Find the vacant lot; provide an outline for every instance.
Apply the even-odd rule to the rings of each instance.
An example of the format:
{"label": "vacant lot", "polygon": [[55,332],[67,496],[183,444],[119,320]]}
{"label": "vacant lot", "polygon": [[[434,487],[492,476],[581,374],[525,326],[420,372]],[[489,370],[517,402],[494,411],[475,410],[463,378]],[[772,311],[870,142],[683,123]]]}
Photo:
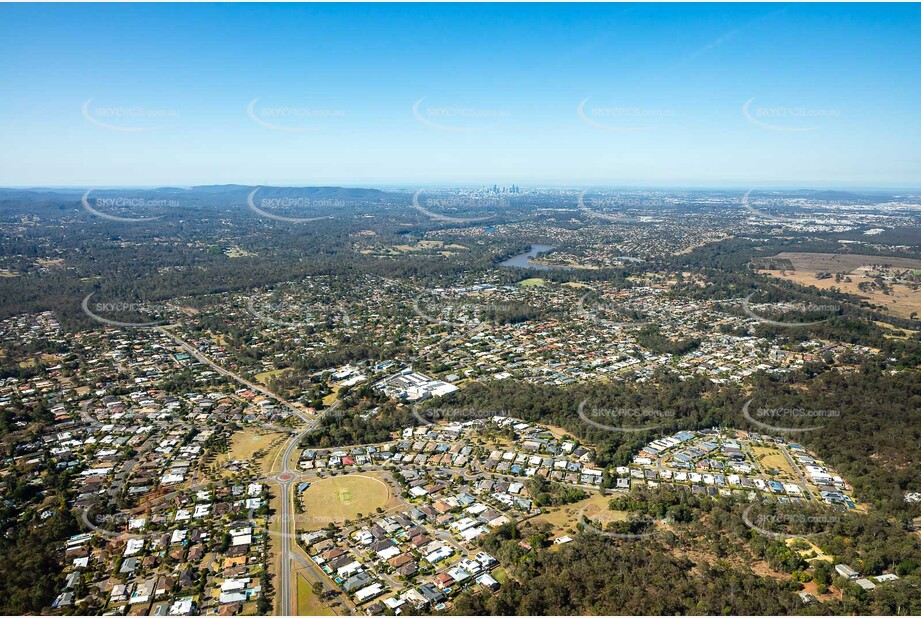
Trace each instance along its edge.
{"label": "vacant lot", "polygon": [[820,289],[826,289],[837,288],[843,292],[860,297],[875,305],[886,307],[890,315],[903,318],[909,318],[913,312],[921,313],[921,289],[915,291],[905,284],[893,283],[890,294],[884,294],[881,290],[875,289],[865,292],[858,289],[858,283],[869,280],[858,275],[853,275],[851,282],[835,282],[834,278],[822,279],[816,279],[815,272],[807,271],[787,271],[783,274],[779,271],[764,270],[760,272],[805,286],[814,286]]}
{"label": "vacant lot", "polygon": [[833,563],[834,561],[833,557],[826,554],[815,544],[805,538],[799,538],[795,539],[791,538],[784,541],[788,546],[792,546],[795,542],[809,544],[809,549],[797,550],[803,557],[811,552],[815,556],[807,561],[811,562],[818,561],[820,560]]}
{"label": "vacant lot", "polygon": [[612,521],[627,521],[627,512],[609,510],[608,505],[612,497],[599,494],[594,494],[588,498],[572,504],[559,507],[548,508],[533,521],[538,522],[547,522],[555,528],[555,536],[562,536],[569,529],[575,530],[581,515],[603,526]]}
{"label": "vacant lot", "polygon": [[[283,443],[284,434],[258,429],[248,429],[238,432],[232,437],[229,452],[219,455],[215,463],[220,467],[231,461],[251,461],[257,453],[261,453],[258,464],[258,469],[266,471],[271,463],[269,457],[274,455],[274,451]],[[223,475],[230,475],[234,473],[226,470]]]}
{"label": "vacant lot", "polygon": [[774,469],[786,474],[791,478],[796,478],[796,472],[792,467],[786,457],[778,449],[766,447],[752,446],[752,450],[755,456],[764,470]]}
{"label": "vacant lot", "polygon": [[438,253],[445,256],[450,256],[455,254],[459,251],[469,251],[468,247],[457,244],[446,244],[442,241],[432,240],[421,240],[414,245],[395,245],[383,248],[379,251],[370,250],[362,251],[362,253],[378,253],[386,255],[393,255],[403,253],[408,253],[439,250]]}
{"label": "vacant lot", "polygon": [[790,261],[796,270],[816,272],[823,271],[835,273],[841,272],[854,273],[859,267],[872,266],[887,266],[898,269],[921,269],[921,260],[905,258],[849,254],[810,253],[790,252],[783,252],[773,257],[780,260],[786,259]]}
{"label": "vacant lot", "polygon": [[306,530],[318,529],[331,522],[342,524],[347,519],[355,519],[359,514],[366,515],[374,512],[378,507],[385,508],[392,497],[390,489],[384,481],[367,475],[350,474],[316,481],[304,491],[301,497],[307,520]]}
{"label": "vacant lot", "polygon": [[296,573],[297,589],[297,616],[317,616],[321,615],[326,616],[333,615],[332,611],[313,593],[312,585],[302,574]]}
{"label": "vacant lot", "polygon": [[[889,282],[892,290],[887,294],[877,288],[864,292],[858,288],[859,283],[871,280],[863,274],[873,274],[868,268],[875,266],[887,266],[897,270],[918,269],[921,265],[921,260],[903,258],[841,254],[782,252],[772,258],[778,261],[789,261],[795,270],[762,270],[761,272],[805,286],[814,286],[821,289],[837,288],[844,292],[866,299],[870,303],[887,308],[890,314],[897,317],[908,318],[915,312],[921,313],[921,289],[913,290],[905,283]],[[852,281],[836,282],[834,278],[818,279],[814,275],[819,272],[848,273]]]}
{"label": "vacant lot", "polygon": [[902,338],[909,337],[916,332],[910,329],[900,328],[896,327],[884,322],[874,321],[874,324],[888,331],[891,331],[891,335],[886,335],[896,338]]}
{"label": "vacant lot", "polygon": [[339,388],[338,388],[333,392],[324,396],[322,400],[325,407],[326,406],[330,406],[337,400],[338,396]]}
{"label": "vacant lot", "polygon": [[529,278],[521,281],[518,285],[524,287],[539,287],[544,286],[546,282],[543,278]]}
{"label": "vacant lot", "polygon": [[544,424],[543,427],[547,429],[555,438],[560,439],[564,438],[566,436],[572,436],[572,432],[560,427],[551,425]]}
{"label": "vacant lot", "polygon": [[271,371],[260,373],[255,375],[255,380],[259,383],[263,385],[267,385],[271,379],[282,374],[291,370],[290,368],[284,368]]}

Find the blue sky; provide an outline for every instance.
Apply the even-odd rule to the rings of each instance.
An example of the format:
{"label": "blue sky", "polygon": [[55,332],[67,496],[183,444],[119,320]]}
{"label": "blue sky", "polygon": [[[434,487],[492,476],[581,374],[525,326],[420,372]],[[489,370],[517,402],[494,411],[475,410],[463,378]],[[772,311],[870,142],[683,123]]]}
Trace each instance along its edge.
{"label": "blue sky", "polygon": [[730,187],[779,186],[919,188],[921,168],[921,7],[916,5],[796,4],[696,5],[289,5],[6,5],[0,6],[0,186],[190,185],[203,183],[389,185],[480,184]]}

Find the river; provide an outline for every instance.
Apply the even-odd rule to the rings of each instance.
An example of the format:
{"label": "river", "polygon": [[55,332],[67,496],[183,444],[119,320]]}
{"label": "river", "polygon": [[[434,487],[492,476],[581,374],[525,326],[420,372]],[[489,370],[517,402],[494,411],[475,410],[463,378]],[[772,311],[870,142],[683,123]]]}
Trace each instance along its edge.
{"label": "river", "polygon": [[500,266],[531,269],[538,270],[551,270],[555,267],[539,264],[532,263],[532,258],[536,257],[539,253],[551,251],[554,247],[547,245],[531,245],[529,251],[512,257],[500,263]]}

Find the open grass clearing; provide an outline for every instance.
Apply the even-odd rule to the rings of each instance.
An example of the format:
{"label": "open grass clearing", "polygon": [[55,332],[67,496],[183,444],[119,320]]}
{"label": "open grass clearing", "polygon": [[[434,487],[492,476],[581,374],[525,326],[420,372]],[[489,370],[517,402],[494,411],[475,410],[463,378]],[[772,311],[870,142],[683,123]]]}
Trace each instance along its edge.
{"label": "open grass clearing", "polygon": [[387,509],[395,498],[386,482],[372,475],[358,474],[349,474],[314,481],[300,496],[304,510],[305,530],[313,530],[321,528],[332,522],[342,525],[345,520],[355,520],[359,514],[366,516],[375,512],[377,508]]}
{"label": "open grass clearing", "polygon": [[778,270],[764,270],[759,272],[804,286],[814,286],[821,289],[839,288],[842,292],[860,297],[875,305],[888,308],[888,313],[896,317],[907,318],[914,312],[921,313],[921,289],[913,290],[907,285],[899,283],[893,284],[889,295],[878,289],[872,289],[865,291],[859,289],[858,284],[869,280],[853,274],[851,282],[835,282],[834,278],[822,279],[817,279],[814,272],[804,271],[787,271],[783,273]]}
{"label": "open grass clearing", "polygon": [[839,272],[845,272],[852,273],[861,267],[880,266],[886,265],[895,269],[916,269],[921,268],[921,260],[910,258],[870,255],[797,252],[781,252],[772,258],[779,260],[789,260],[798,271],[809,271],[814,272],[825,271],[834,273]]}
{"label": "open grass clearing", "polygon": [[755,456],[764,470],[774,469],[787,475],[793,479],[798,475],[787,459],[778,449],[768,447],[752,446],[752,450]]}
{"label": "open grass clearing", "polygon": [[[275,451],[283,445],[285,434],[256,428],[248,428],[234,434],[231,439],[231,443],[228,452],[220,454],[215,462],[219,469],[231,461],[250,461],[258,458],[258,469],[265,471],[271,466]],[[232,475],[233,471],[225,470],[224,475]],[[255,457],[261,452],[261,457]]]}
{"label": "open grass clearing", "polygon": [[565,429],[561,427],[550,425],[543,424],[542,427],[543,427],[552,434],[555,438],[560,439],[564,438],[566,436],[572,436],[572,432]]}
{"label": "open grass clearing", "polygon": [[569,529],[575,531],[581,515],[603,526],[615,521],[627,521],[628,513],[624,511],[615,511],[607,508],[612,497],[599,494],[594,494],[583,500],[559,507],[552,507],[545,509],[543,513],[534,519],[535,522],[545,522],[554,527],[555,537],[565,535]]}
{"label": "open grass clearing", "polygon": [[517,284],[522,287],[540,287],[545,286],[546,282],[543,278],[529,278],[521,281]]}
{"label": "open grass clearing", "polygon": [[329,616],[334,614],[318,597],[313,591],[311,582],[300,573],[296,573],[297,607],[297,616]]}
{"label": "open grass clearing", "polygon": [[292,370],[289,368],[284,368],[282,369],[278,369],[257,374],[254,376],[256,381],[264,386],[268,384],[271,379],[282,374]]}
{"label": "open grass clearing", "polygon": [[808,549],[797,550],[800,555],[804,556],[811,553],[815,556],[807,560],[810,562],[818,561],[820,560],[832,563],[834,562],[834,558],[826,554],[816,545],[806,538],[793,538],[789,539],[786,539],[786,545],[791,546],[795,543],[805,543],[809,545]]}

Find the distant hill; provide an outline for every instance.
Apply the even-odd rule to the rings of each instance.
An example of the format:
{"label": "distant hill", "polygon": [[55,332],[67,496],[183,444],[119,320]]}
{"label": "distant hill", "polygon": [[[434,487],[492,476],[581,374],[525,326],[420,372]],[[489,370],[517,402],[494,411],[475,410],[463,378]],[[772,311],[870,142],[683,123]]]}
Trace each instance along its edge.
{"label": "distant hill", "polygon": [[[314,199],[361,200],[381,200],[392,195],[377,189],[365,188],[348,188],[332,186],[314,187],[285,187],[261,186],[259,193],[260,198],[273,197],[306,197]],[[257,186],[239,185],[206,185],[190,187],[190,191],[195,191],[209,193],[231,193],[252,191]]]}
{"label": "distant hill", "polygon": [[813,199],[828,201],[836,200],[837,201],[856,201],[866,199],[867,196],[850,192],[833,190],[804,190],[797,193]]}
{"label": "distant hill", "polygon": [[246,185],[228,184],[224,185],[200,185],[191,187],[191,190],[212,193],[222,193],[240,191],[252,190],[254,187]]}
{"label": "distant hill", "polygon": [[0,188],[0,199],[5,200],[18,200],[33,201],[51,199],[60,199],[64,197],[81,196],[86,190],[72,189],[52,189],[40,188],[12,189]]}
{"label": "distant hill", "polygon": [[817,200],[828,201],[857,202],[866,203],[876,201],[885,201],[891,199],[896,193],[883,190],[863,192],[859,193],[839,190],[801,190],[790,193],[792,195]]}
{"label": "distant hill", "polygon": [[[238,206],[245,208],[247,196],[256,186],[230,184],[195,186],[188,188],[167,187],[155,188],[107,188],[93,189],[89,199],[129,197],[150,200],[175,200],[183,209],[196,208],[208,210]],[[29,215],[52,216],[84,209],[81,200],[87,189],[76,188],[43,188],[9,189],[0,188],[0,216],[14,216]],[[376,189],[366,188],[323,187],[279,187],[265,186],[260,188],[256,199],[305,198],[318,202],[324,200],[358,205],[372,203],[381,203],[399,196]],[[174,211],[178,217],[182,215],[182,209]]]}
{"label": "distant hill", "polygon": [[[378,189],[368,188],[349,188],[333,186],[309,187],[286,187],[260,186],[260,196],[279,197],[302,197],[350,200],[368,200],[381,199],[394,196]],[[94,194],[130,194],[136,196],[163,194],[204,194],[213,195],[222,194],[247,193],[258,187],[250,185],[226,184],[228,185],[203,185],[186,188],[174,187],[142,188],[99,188],[93,190]],[[86,189],[76,188],[36,188],[0,188],[0,199],[39,200],[75,196],[82,196]]]}

